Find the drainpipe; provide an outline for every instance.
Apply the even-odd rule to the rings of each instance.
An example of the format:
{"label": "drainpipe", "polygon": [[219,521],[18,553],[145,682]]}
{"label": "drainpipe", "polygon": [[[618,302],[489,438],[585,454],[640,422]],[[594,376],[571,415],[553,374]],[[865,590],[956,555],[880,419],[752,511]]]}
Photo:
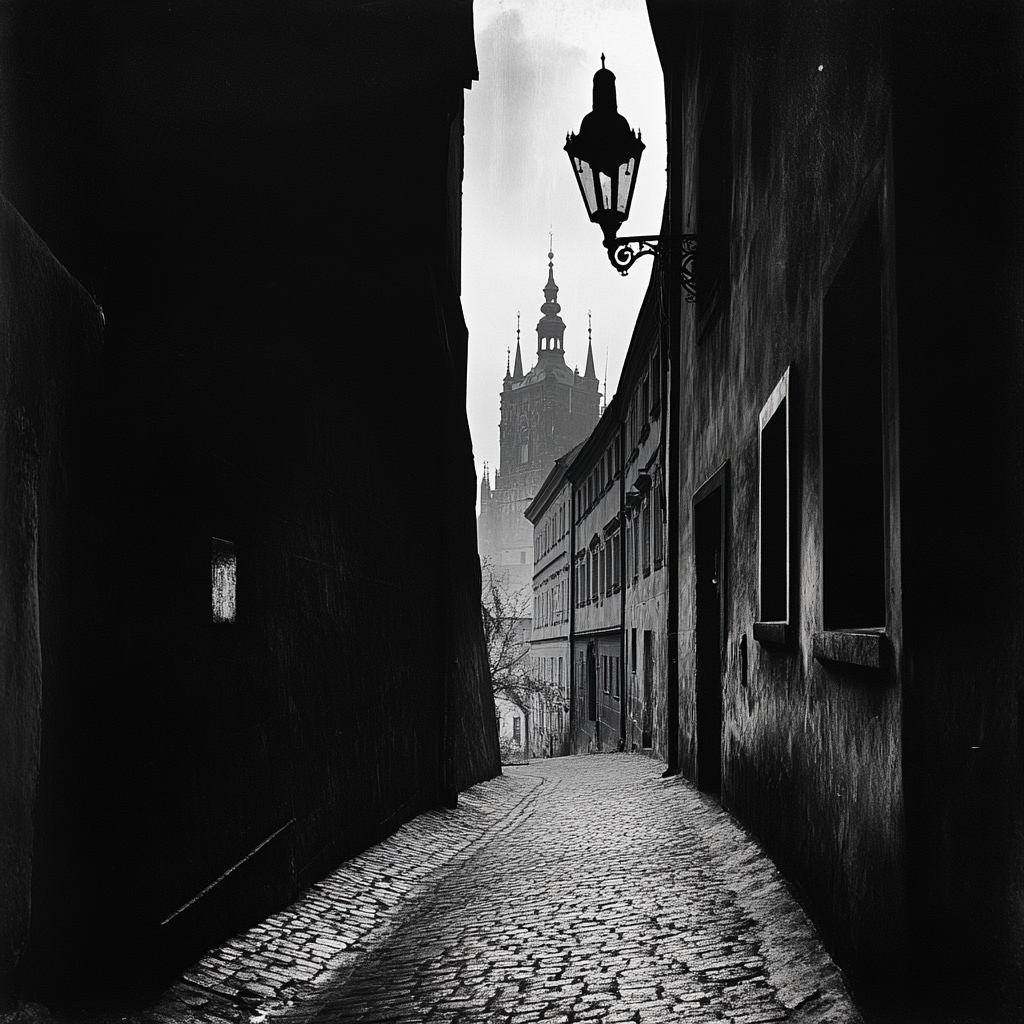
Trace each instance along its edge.
{"label": "drainpipe", "polygon": [[627,727],[627,704],[630,698],[627,686],[629,675],[627,668],[627,650],[625,616],[626,604],[625,559],[625,502],[624,431],[620,420],[617,433],[618,463],[620,472],[619,497],[619,564],[618,569],[620,584],[620,658],[619,667],[620,677],[618,681],[620,693],[620,739],[623,751],[626,751]]}
{"label": "drainpipe", "polygon": [[569,703],[569,742],[570,752],[577,752],[572,749],[575,744],[577,708],[577,685],[575,675],[575,617],[576,599],[575,532],[575,508],[576,488],[570,479],[569,484],[569,536],[568,540],[569,568],[569,587],[568,669]]}

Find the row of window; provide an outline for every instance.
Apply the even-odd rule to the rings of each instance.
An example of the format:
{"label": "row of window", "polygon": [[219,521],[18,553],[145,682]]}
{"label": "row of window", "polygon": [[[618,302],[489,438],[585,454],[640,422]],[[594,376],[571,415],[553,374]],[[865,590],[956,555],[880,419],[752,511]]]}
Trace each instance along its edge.
{"label": "row of window", "polygon": [[534,608],[533,621],[534,627],[550,625],[568,621],[568,579],[564,579],[548,585],[545,589],[534,594]]}
{"label": "row of window", "polygon": [[547,515],[542,523],[534,525],[535,565],[546,554],[556,546],[566,536],[567,528],[566,504],[564,502]]}
{"label": "row of window", "polygon": [[583,518],[612,485],[618,477],[621,469],[618,443],[612,443],[595,466],[585,483],[581,484],[574,496],[575,523],[579,523]]}
{"label": "row of window", "polygon": [[588,720],[596,722],[598,707],[598,693],[602,692],[617,700],[621,699],[621,662],[619,656],[602,654],[598,655],[593,652],[585,653],[581,651],[577,656],[577,678],[581,681],[586,680],[586,705],[585,712]]}
{"label": "row of window", "polygon": [[[626,517],[625,526],[626,584],[635,583],[641,574],[645,576],[665,565],[665,519],[662,504],[662,488],[659,480],[645,497],[635,515]],[[617,529],[606,540],[578,555],[574,569],[574,590],[576,607],[582,607],[618,593],[622,586],[621,553],[622,534]]]}
{"label": "row of window", "polygon": [[564,668],[563,657],[553,657],[535,658],[531,659],[532,665],[532,671],[535,679],[552,684],[552,688],[557,685],[557,692],[560,697],[564,697],[565,691]]}
{"label": "row of window", "polygon": [[609,597],[621,589],[621,536],[617,529],[603,542],[577,555],[575,569],[574,592],[577,607],[599,602],[603,597]]}

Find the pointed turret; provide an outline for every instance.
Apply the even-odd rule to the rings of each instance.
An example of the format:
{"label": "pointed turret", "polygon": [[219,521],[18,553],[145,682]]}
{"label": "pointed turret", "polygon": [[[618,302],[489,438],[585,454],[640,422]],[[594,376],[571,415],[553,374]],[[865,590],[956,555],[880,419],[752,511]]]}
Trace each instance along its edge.
{"label": "pointed turret", "polygon": [[510,356],[510,348],[507,348],[506,371],[504,381],[508,382],[511,378],[511,374],[509,362]]}
{"label": "pointed turret", "polygon": [[521,380],[524,376],[521,354],[520,345],[517,340],[517,346],[514,370],[512,377],[513,380]]}
{"label": "pointed turret", "polygon": [[553,251],[548,251],[549,271],[548,280],[543,290],[546,302],[540,307],[543,315],[537,325],[538,343],[537,353],[538,357],[538,365],[555,361],[564,364],[563,345],[565,326],[559,314],[561,308],[557,300],[558,288],[553,277]]}
{"label": "pointed turret", "polygon": [[484,461],[483,470],[483,474],[480,485],[480,503],[482,508],[485,502],[489,501],[491,497],[491,488],[489,476],[489,470],[488,463]]}
{"label": "pointed turret", "polygon": [[590,313],[588,310],[588,349],[586,367],[584,375],[584,379],[597,379],[593,356],[592,345],[592,322],[590,317]]}

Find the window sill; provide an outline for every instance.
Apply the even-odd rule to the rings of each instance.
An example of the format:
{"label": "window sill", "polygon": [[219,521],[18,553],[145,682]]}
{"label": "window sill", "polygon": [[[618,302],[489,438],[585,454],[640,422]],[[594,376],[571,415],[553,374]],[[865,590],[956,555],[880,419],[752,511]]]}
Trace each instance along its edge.
{"label": "window sill", "polygon": [[782,621],[772,622],[753,622],[753,635],[755,640],[762,644],[780,645],[781,646],[789,644],[793,639],[795,631],[790,623]]}
{"label": "window sill", "polygon": [[813,634],[813,655],[818,661],[842,663],[870,668],[881,668],[888,645],[884,628],[874,628],[824,631]]}

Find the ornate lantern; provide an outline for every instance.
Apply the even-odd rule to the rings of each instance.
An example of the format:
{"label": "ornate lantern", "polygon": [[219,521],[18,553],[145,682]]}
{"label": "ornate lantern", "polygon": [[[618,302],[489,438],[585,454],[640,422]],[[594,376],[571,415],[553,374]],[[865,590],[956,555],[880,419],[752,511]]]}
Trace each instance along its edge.
{"label": "ornate lantern", "polygon": [[568,134],[565,146],[591,221],[600,225],[604,233],[606,246],[613,246],[618,228],[628,217],[641,156],[645,146],[639,135],[631,130],[626,118],[617,112],[615,75],[604,67],[605,57],[602,53],[602,68],[595,73],[593,81],[593,110],[584,117],[578,134]]}

